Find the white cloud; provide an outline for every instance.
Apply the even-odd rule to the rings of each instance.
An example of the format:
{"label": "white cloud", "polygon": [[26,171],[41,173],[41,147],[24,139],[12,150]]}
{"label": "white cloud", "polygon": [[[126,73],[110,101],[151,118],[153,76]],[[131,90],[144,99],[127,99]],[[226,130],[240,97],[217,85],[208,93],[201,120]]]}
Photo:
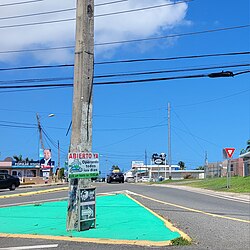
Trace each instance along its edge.
{"label": "white cloud", "polygon": [[[185,18],[187,7],[186,2],[165,7],[116,15],[95,18],[95,42],[98,43],[151,37],[156,35],[160,35],[169,30],[181,24],[185,23]],[[1,28],[2,26],[62,19],[71,18],[75,18],[75,11],[64,12],[48,15],[44,15],[4,20],[0,20],[0,51],[27,49],[37,47],[47,47],[73,45],[74,43],[75,25],[74,21],[22,27],[8,28]],[[75,7],[75,0],[69,0],[65,1],[59,0],[46,0],[41,2],[5,7],[0,7],[0,18],[5,17],[50,11]],[[133,9],[162,4],[173,3],[169,0],[130,0],[120,3],[100,6],[95,8],[95,15]],[[73,55],[71,51],[60,50],[52,51],[51,49],[50,53],[30,53],[30,56],[41,62],[73,62]],[[105,53],[113,54],[120,45],[114,46],[100,46],[96,47],[96,54]],[[13,62],[14,58],[18,61],[18,54],[0,54],[0,62]],[[109,2],[106,0],[98,1],[94,3],[96,4]]]}

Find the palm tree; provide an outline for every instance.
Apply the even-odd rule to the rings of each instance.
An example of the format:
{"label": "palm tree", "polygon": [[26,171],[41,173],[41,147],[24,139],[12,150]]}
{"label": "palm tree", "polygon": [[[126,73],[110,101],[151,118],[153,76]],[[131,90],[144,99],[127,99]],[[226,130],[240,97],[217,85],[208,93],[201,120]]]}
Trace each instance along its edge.
{"label": "palm tree", "polygon": [[23,160],[22,155],[16,156],[18,155],[14,155],[13,158],[14,158],[16,162],[22,162]]}
{"label": "palm tree", "polygon": [[186,167],[185,168],[185,163],[183,161],[179,161],[178,166],[180,166],[180,170],[184,170]]}
{"label": "palm tree", "polygon": [[250,152],[250,138],[247,142],[246,152]]}
{"label": "palm tree", "polygon": [[21,162],[30,163],[28,162],[33,161],[33,159],[30,160],[27,156],[24,160],[21,154],[19,156],[15,155],[13,157],[17,163],[19,162]]}
{"label": "palm tree", "polygon": [[240,153],[240,154],[244,154],[245,153],[250,152],[250,139],[247,141],[247,145],[246,149],[242,149]]}

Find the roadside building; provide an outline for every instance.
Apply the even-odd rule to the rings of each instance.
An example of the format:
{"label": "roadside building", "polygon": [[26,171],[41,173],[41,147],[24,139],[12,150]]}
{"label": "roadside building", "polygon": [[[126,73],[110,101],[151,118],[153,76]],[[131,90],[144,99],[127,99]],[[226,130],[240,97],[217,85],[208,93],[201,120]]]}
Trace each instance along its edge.
{"label": "roadside building", "polygon": [[[249,157],[249,161],[245,160],[242,158],[238,158],[234,159],[231,159],[230,162],[230,166],[227,164],[229,164],[229,160],[228,159],[221,162],[209,163],[205,167],[205,178],[224,177],[226,177],[227,173],[227,169],[229,168],[230,173],[231,171],[231,176],[247,176],[246,173],[247,173],[246,169],[244,172],[244,168],[247,168],[247,163],[248,161],[250,165],[250,159]],[[248,165],[248,169],[249,169],[249,165]]]}
{"label": "roadside building", "polygon": [[250,176],[250,152],[245,152],[247,153],[244,153],[239,156],[243,161],[243,176]]}
{"label": "roadside building", "polygon": [[[150,180],[160,180],[169,179],[170,173],[169,165],[157,165],[155,164],[145,165],[141,163],[139,165],[137,164],[130,166],[132,167],[130,171],[134,172],[135,179],[138,180],[143,177],[148,176]],[[171,175],[172,179],[184,179],[188,178],[203,179],[204,177],[204,170],[181,170],[179,165],[171,165]]]}
{"label": "roadside building", "polygon": [[0,172],[6,173],[14,176],[19,177],[21,183],[30,183],[39,184],[48,183],[52,182],[52,174],[53,176],[52,170],[54,169],[46,169],[47,173],[48,171],[48,176],[44,177],[44,166],[40,164],[40,161],[32,161],[24,162],[26,161],[18,162],[14,161],[11,157],[7,157],[4,161],[0,161]]}

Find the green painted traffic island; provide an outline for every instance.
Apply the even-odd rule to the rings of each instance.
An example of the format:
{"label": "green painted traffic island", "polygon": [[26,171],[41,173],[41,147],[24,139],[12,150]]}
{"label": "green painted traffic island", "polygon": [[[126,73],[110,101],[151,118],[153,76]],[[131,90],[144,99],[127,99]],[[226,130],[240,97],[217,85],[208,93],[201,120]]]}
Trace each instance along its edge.
{"label": "green painted traffic island", "polygon": [[67,201],[46,202],[38,204],[15,206],[0,208],[0,236],[5,237],[39,238],[63,240],[83,242],[88,242],[114,244],[125,244],[146,245],[159,246],[170,245],[176,240],[183,239],[189,241],[189,237],[173,226],[168,222],[129,196],[124,194],[97,196],[96,203],[96,228],[80,232],[66,230]]}

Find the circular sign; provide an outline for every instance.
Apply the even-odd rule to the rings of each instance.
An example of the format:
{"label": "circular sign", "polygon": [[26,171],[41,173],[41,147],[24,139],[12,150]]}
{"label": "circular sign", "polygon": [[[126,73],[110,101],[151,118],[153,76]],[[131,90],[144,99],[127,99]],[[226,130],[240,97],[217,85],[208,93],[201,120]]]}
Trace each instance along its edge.
{"label": "circular sign", "polygon": [[163,163],[162,159],[158,158],[154,160],[154,163],[158,165],[159,165]]}

